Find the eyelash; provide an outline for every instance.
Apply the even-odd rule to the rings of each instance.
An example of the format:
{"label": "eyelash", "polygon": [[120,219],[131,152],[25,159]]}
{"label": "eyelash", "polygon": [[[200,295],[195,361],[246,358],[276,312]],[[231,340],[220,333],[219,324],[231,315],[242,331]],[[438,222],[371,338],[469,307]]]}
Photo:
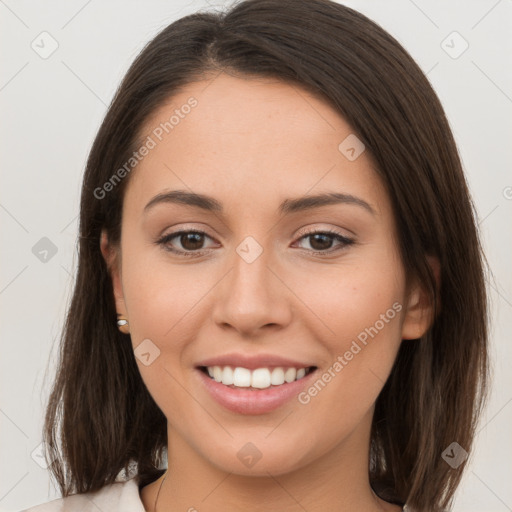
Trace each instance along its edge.
{"label": "eyelash", "polygon": [[[205,254],[205,251],[184,251],[173,249],[167,245],[169,241],[181,235],[191,233],[204,235],[209,238],[212,238],[206,233],[199,230],[183,230],[167,234],[156,241],[156,244],[163,246],[163,249],[178,255],[181,257],[199,257]],[[343,244],[337,248],[325,250],[326,251],[304,249],[307,251],[319,256],[329,255],[335,252],[338,252],[355,243],[355,239],[348,238],[333,230],[321,230],[317,231],[314,231],[303,234],[298,240],[318,234],[328,235],[332,236],[336,240]]]}

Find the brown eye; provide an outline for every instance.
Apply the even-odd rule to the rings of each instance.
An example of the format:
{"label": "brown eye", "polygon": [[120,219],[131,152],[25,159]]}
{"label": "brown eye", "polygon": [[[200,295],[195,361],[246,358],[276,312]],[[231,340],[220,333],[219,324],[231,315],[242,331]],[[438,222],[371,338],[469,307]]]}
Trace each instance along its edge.
{"label": "brown eye", "polygon": [[[181,231],[167,234],[155,242],[164,247],[164,249],[180,256],[191,257],[204,255],[205,251],[203,245],[206,239],[212,239],[207,234],[201,231]],[[346,237],[335,231],[317,231],[303,235],[299,240],[310,239],[310,249],[306,248],[309,252],[320,255],[325,255],[342,250],[356,241]],[[335,241],[339,243],[333,247]]]}
{"label": "brown eye", "polygon": [[179,235],[179,240],[183,248],[187,250],[196,250],[201,249],[201,247],[204,242],[204,235],[201,233],[193,232],[189,232],[184,234]]}
{"label": "brown eye", "polygon": [[[354,243],[355,240],[346,237],[335,231],[331,231],[318,231],[305,234],[298,240],[309,240],[310,247],[310,252],[321,254],[327,254],[341,250]],[[333,249],[333,244],[335,241],[340,242]]]}
{"label": "brown eye", "polygon": [[[156,243],[163,246],[167,250],[176,254],[186,256],[197,256],[203,254],[205,238],[210,238],[207,234],[201,231],[192,231],[180,231],[168,234],[159,239]],[[178,244],[178,247],[172,247]]]}
{"label": "brown eye", "polygon": [[333,235],[328,235],[321,233],[316,233],[318,234],[309,235],[311,247],[315,250],[325,250],[330,249],[334,241]]}

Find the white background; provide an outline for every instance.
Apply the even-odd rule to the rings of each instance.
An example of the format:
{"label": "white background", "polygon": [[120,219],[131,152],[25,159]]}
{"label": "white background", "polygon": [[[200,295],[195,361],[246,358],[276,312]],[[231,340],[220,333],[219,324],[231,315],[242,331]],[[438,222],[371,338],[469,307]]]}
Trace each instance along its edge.
{"label": "white background", "polygon": [[[81,180],[88,151],[117,85],[137,53],[159,30],[176,19],[209,5],[203,1],[130,1],[68,0],[39,2],[0,0],[0,36],[2,57],[0,69],[1,163],[0,210],[1,234],[0,298],[1,330],[0,387],[0,510],[18,510],[59,497],[46,472],[30,457],[41,441],[43,410],[53,376],[54,360],[76,263],[77,218]],[[355,1],[343,2],[375,20],[400,41],[427,74],[443,104],[453,130],[476,205],[485,248],[496,280],[489,283],[493,322],[491,334],[494,382],[492,396],[478,432],[476,447],[456,499],[455,512],[503,512],[512,510],[512,388],[511,384],[512,274],[512,137],[512,0],[433,1],[419,0]],[[56,51],[44,60],[30,45],[45,30],[59,43]],[[449,55],[441,43],[456,30],[470,46],[457,59]],[[33,254],[32,247],[45,236],[55,244],[58,252],[44,264]],[[463,40],[451,35],[444,44],[452,46],[452,53],[462,49]]]}

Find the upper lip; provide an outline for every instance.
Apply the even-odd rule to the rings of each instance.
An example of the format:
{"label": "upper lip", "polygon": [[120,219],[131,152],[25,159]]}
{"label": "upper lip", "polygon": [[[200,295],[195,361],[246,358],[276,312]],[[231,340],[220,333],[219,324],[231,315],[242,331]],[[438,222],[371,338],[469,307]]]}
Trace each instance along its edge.
{"label": "upper lip", "polygon": [[195,366],[199,367],[226,366],[241,367],[249,369],[281,367],[298,369],[303,368],[308,368],[315,365],[308,363],[298,361],[276,355],[268,354],[261,354],[251,355],[236,353],[231,353],[210,358],[203,360]]}

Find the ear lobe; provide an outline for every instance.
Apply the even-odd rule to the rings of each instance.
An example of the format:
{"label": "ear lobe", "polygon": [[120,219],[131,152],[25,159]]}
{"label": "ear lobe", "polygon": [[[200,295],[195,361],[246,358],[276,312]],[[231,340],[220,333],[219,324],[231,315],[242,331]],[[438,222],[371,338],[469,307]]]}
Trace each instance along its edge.
{"label": "ear lobe", "polygon": [[[434,320],[434,305],[425,289],[416,281],[410,292],[402,326],[402,339],[417,339],[424,335],[431,326]],[[439,294],[440,286],[440,264],[437,257],[428,255],[426,258],[432,270],[435,279],[438,310],[440,306]]]}
{"label": "ear lobe", "polygon": [[118,255],[116,249],[109,244],[108,237],[106,231],[103,229],[101,233],[100,248],[113,284],[113,291],[116,303],[116,308],[118,312],[124,315],[126,314],[124,302],[124,296],[122,286],[120,269],[118,263]]}

